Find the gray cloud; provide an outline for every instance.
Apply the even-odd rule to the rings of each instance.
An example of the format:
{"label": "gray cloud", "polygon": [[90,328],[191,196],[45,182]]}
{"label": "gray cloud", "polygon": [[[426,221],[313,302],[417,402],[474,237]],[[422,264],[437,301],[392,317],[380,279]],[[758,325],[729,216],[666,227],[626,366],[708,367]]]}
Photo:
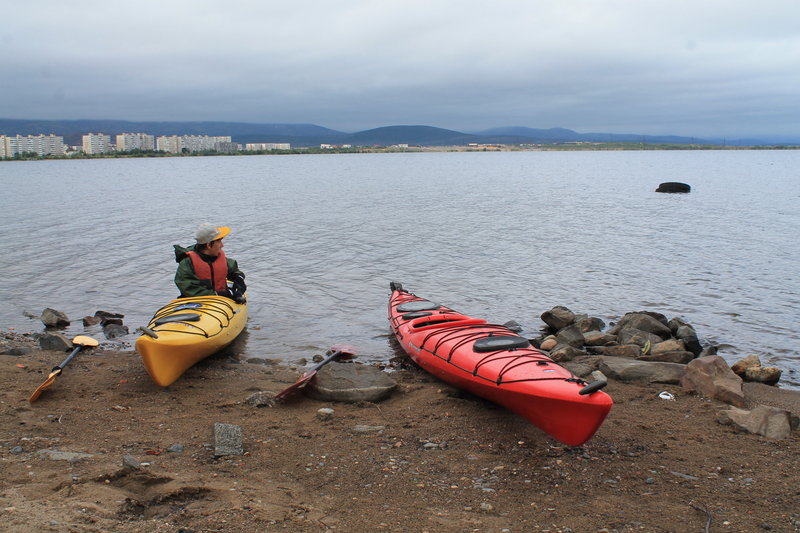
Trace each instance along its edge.
{"label": "gray cloud", "polygon": [[0,116],[14,118],[118,118],[132,120],[229,120],[255,122],[309,122],[349,131],[391,124],[425,124],[461,130],[477,130],[495,126],[566,127],[582,131],[665,133],[701,136],[800,135],[800,107],[796,90],[800,83],[800,34],[796,31],[800,2],[769,0],[762,3],[616,0],[532,1],[317,1],[301,3],[270,1],[142,1],[132,5],[87,0],[34,7],[9,6],[0,25],[0,41],[5,51]]}

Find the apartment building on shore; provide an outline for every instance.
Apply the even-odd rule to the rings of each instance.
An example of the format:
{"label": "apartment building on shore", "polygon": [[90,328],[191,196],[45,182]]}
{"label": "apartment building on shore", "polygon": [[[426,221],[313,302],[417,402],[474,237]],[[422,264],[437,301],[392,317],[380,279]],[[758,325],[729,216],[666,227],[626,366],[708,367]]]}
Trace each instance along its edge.
{"label": "apartment building on shore", "polygon": [[82,136],[82,148],[84,153],[89,154],[98,154],[111,153],[115,151],[115,148],[111,141],[110,135],[99,133],[89,133]]}
{"label": "apartment building on shore", "polygon": [[124,133],[116,135],[116,151],[130,151],[134,150],[151,151],[155,150],[155,136],[143,133]]}
{"label": "apartment building on shore", "polygon": [[59,156],[65,154],[67,149],[63,137],[52,134],[47,135],[42,134],[38,135],[29,135],[25,136],[19,135],[0,135],[0,158],[9,158],[27,153],[35,153],[39,156],[43,156],[54,155]]}
{"label": "apartment building on shore", "polygon": [[250,151],[275,150],[290,150],[291,148],[290,143],[247,143],[245,146],[245,150]]}
{"label": "apartment building on shore", "polygon": [[156,138],[156,150],[172,153],[181,153],[185,152],[189,153],[207,151],[221,151],[220,148],[229,149],[232,137],[228,136],[187,135],[181,136],[174,135],[170,136],[160,136]]}

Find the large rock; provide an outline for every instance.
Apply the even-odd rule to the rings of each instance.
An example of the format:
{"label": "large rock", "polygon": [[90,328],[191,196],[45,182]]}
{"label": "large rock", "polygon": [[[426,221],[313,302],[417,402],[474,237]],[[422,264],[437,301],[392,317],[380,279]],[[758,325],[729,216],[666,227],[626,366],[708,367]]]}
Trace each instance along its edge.
{"label": "large rock", "polygon": [[650,350],[650,354],[655,355],[668,352],[681,351],[686,351],[684,342],[678,339],[669,339],[664,341],[653,344],[652,345]]}
{"label": "large rock", "polygon": [[697,357],[702,352],[702,348],[695,330],[690,326],[684,325],[679,327],[678,327],[674,334],[675,338],[683,341],[687,350],[691,352]]}
{"label": "large rock", "polygon": [[70,321],[65,313],[49,308],[43,310],[40,318],[42,322],[46,327],[57,328],[69,327]]}
{"label": "large rock", "polygon": [[551,359],[558,363],[569,361],[577,357],[586,355],[586,353],[574,346],[567,344],[557,344],[550,352]]}
{"label": "large rock", "polygon": [[387,374],[372,366],[354,363],[341,363],[333,362],[321,368],[316,375],[308,384],[306,388],[312,397],[321,400],[329,401],[352,402],[367,401],[376,402],[387,398],[396,387],[396,382]]}
{"label": "large rock", "polygon": [[680,383],[682,387],[693,390],[706,397],[716,399],[737,407],[745,407],[745,402],[741,378],[733,372],[721,356],[708,356],[695,359],[686,366],[686,372]]}
{"label": "large rock", "polygon": [[588,346],[610,346],[617,343],[617,337],[597,330],[594,330],[583,333],[584,339],[584,344]]}
{"label": "large rock", "polygon": [[567,308],[563,306],[556,306],[549,310],[542,313],[541,318],[549,327],[555,330],[559,330],[573,323],[576,318],[575,314]]}
{"label": "large rock", "polygon": [[566,344],[575,347],[579,347],[583,346],[585,340],[583,334],[577,326],[573,324],[562,329],[557,333],[556,339],[559,344]]}
{"label": "large rock", "polygon": [[666,193],[689,193],[691,190],[691,186],[685,183],[679,182],[664,182],[660,183],[655,192]]}
{"label": "large rock", "polygon": [[769,385],[773,385],[777,384],[781,377],[782,373],[781,369],[773,366],[769,367],[759,367],[748,368],[745,373],[745,379],[748,381],[764,383]]}
{"label": "large rock", "polygon": [[683,364],[687,364],[694,359],[694,355],[690,352],[679,350],[662,352],[655,354],[643,355],[635,358],[638,360],[647,361],[655,361],[676,363]]}
{"label": "large rock", "polygon": [[592,346],[591,351],[604,356],[629,358],[633,359],[641,356],[642,352],[641,347],[635,344],[624,344],[622,345],[600,346]]}
{"label": "large rock", "polygon": [[610,378],[625,382],[638,381],[651,383],[679,384],[687,366],[674,363],[640,361],[631,359],[614,357],[604,357],[599,366],[599,370]]}
{"label": "large rock", "polygon": [[718,422],[736,427],[742,430],[761,435],[776,440],[788,438],[791,433],[791,414],[786,410],[760,405],[749,411],[733,407],[718,413],[717,418]]}
{"label": "large rock", "polygon": [[731,365],[731,370],[736,374],[743,378],[745,375],[748,368],[755,367],[760,367],[761,363],[760,359],[756,354],[751,354],[737,361]]}
{"label": "large rock", "polygon": [[628,313],[608,332],[611,334],[617,334],[624,329],[635,329],[651,333],[657,336],[662,340],[666,340],[672,336],[672,332],[667,324],[666,318],[659,314],[644,312],[638,312],[636,313]]}
{"label": "large rock", "polygon": [[73,347],[72,341],[65,336],[59,333],[48,332],[43,334],[39,339],[40,347],[44,350],[65,351]]}
{"label": "large rock", "polygon": [[617,336],[619,344],[635,344],[641,347],[647,346],[648,342],[651,346],[664,340],[659,336],[650,332],[634,328],[626,327],[618,331]]}
{"label": "large rock", "polygon": [[575,320],[575,324],[582,333],[585,333],[591,331],[602,331],[605,327],[605,323],[600,318],[592,317],[585,317],[585,316]]}
{"label": "large rock", "polygon": [[583,362],[570,361],[563,364],[559,364],[577,376],[581,378],[585,378],[590,375],[593,371],[592,366]]}

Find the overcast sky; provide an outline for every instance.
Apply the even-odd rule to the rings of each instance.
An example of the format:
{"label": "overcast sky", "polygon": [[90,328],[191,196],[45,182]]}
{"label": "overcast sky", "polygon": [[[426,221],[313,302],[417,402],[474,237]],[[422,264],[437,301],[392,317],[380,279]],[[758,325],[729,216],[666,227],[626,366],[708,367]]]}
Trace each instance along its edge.
{"label": "overcast sky", "polygon": [[564,127],[583,132],[598,132],[742,137],[775,134],[800,138],[800,0],[478,0],[339,0],[335,1],[205,0],[27,2],[0,0],[0,66],[0,118],[69,119],[122,119],[136,121],[221,121],[311,123],[348,132],[397,124],[421,124],[470,132],[499,126]]}

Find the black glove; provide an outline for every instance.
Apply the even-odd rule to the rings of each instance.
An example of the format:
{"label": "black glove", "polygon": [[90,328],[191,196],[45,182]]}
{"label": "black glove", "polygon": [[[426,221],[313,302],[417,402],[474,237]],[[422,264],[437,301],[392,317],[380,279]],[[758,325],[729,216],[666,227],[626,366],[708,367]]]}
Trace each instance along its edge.
{"label": "black glove", "polygon": [[232,283],[239,293],[243,294],[246,292],[245,275],[241,271],[237,271],[230,275],[229,278]]}
{"label": "black glove", "polygon": [[232,294],[232,299],[237,303],[241,304],[245,303],[246,300],[243,292],[239,290],[237,286],[234,285],[230,290]]}
{"label": "black glove", "polygon": [[233,300],[234,299],[234,295],[230,288],[228,288],[228,289],[216,291],[217,296],[222,296]]}

